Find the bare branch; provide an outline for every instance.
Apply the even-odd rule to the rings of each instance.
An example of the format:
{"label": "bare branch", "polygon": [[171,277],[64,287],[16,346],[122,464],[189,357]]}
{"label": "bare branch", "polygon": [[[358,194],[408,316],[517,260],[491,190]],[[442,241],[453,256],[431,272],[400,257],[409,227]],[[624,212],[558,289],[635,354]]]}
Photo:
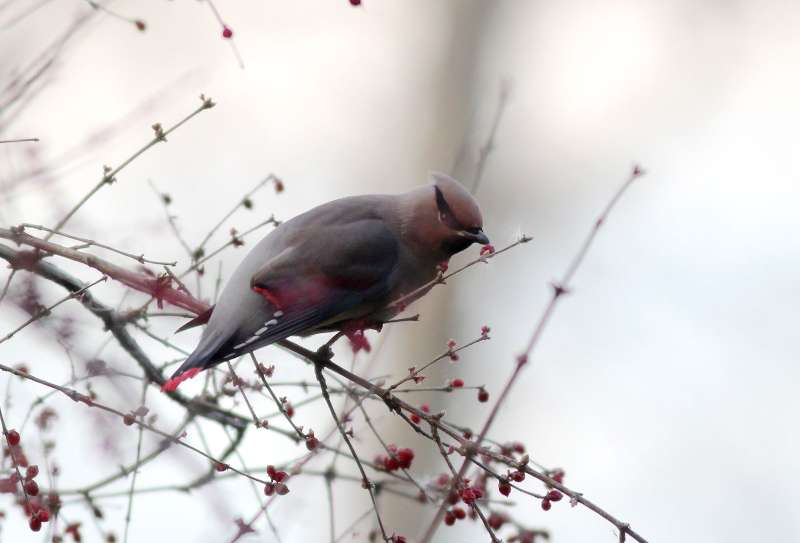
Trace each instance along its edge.
{"label": "bare branch", "polygon": [[[82,206],[104,186],[112,184],[116,180],[115,177],[127,166],[149,149],[158,143],[166,141],[166,136],[170,134],[189,120],[201,112],[211,108],[215,105],[212,100],[201,95],[201,105],[181,120],[165,131],[157,124],[153,126],[156,135],[150,141],[115,168],[104,167],[104,173],[101,179],[52,229],[56,231],[61,230],[63,227]],[[45,241],[51,239],[52,233],[45,237]]]}

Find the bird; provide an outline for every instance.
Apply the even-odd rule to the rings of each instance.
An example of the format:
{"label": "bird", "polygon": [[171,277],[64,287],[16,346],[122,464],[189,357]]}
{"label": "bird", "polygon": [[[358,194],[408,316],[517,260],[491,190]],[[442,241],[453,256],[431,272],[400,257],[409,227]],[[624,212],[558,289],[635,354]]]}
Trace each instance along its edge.
{"label": "bird", "polygon": [[[179,331],[206,323],[198,345],[162,387],[163,391],[174,391],[180,383],[215,365],[292,336],[303,336],[332,331],[362,342],[364,329],[376,328],[402,311],[406,305],[424,295],[434,284],[443,263],[473,244],[489,245],[478,203],[460,182],[445,174],[432,172],[430,183],[401,194],[389,195],[381,194],[350,196],[325,203],[280,224],[255,245],[230,277],[215,306],[181,327]],[[402,298],[404,303],[392,303]]]}

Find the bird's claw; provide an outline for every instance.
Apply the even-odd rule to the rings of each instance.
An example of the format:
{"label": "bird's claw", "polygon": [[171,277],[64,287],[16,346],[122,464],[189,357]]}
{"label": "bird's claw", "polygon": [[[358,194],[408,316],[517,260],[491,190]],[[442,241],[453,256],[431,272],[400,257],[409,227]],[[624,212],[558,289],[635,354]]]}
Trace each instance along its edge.
{"label": "bird's claw", "polygon": [[316,351],[316,355],[320,358],[326,360],[324,361],[329,361],[333,359],[334,355],[333,348],[328,344],[323,345]]}
{"label": "bird's claw", "polygon": [[390,391],[386,391],[382,396],[382,400],[383,400],[390,412],[395,412],[399,414],[401,411],[396,399],[392,395]]}

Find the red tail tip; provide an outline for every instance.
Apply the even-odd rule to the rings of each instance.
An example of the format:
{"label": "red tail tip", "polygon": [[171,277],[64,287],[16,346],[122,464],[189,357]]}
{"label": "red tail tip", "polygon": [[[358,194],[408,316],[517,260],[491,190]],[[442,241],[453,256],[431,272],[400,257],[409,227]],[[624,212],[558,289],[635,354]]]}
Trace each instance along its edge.
{"label": "red tail tip", "polygon": [[182,382],[194,377],[201,371],[201,368],[192,368],[172,378],[164,383],[161,388],[161,392],[170,392],[175,391]]}

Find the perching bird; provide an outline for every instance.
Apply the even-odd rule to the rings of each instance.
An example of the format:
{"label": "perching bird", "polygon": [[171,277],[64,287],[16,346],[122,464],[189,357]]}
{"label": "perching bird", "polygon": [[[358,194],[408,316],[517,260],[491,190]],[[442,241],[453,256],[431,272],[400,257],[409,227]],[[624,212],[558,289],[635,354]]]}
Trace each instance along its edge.
{"label": "perching bird", "polygon": [[350,336],[390,319],[403,308],[391,302],[414,292],[410,303],[430,289],[415,292],[436,278],[438,265],[474,243],[488,244],[478,203],[457,181],[443,174],[433,174],[433,183],[399,195],[367,195],[343,198],[316,207],[278,226],[253,248],[230,278],[215,307],[182,328],[208,321],[197,347],[162,388],[168,391],[200,371],[290,336],[340,330]]}

